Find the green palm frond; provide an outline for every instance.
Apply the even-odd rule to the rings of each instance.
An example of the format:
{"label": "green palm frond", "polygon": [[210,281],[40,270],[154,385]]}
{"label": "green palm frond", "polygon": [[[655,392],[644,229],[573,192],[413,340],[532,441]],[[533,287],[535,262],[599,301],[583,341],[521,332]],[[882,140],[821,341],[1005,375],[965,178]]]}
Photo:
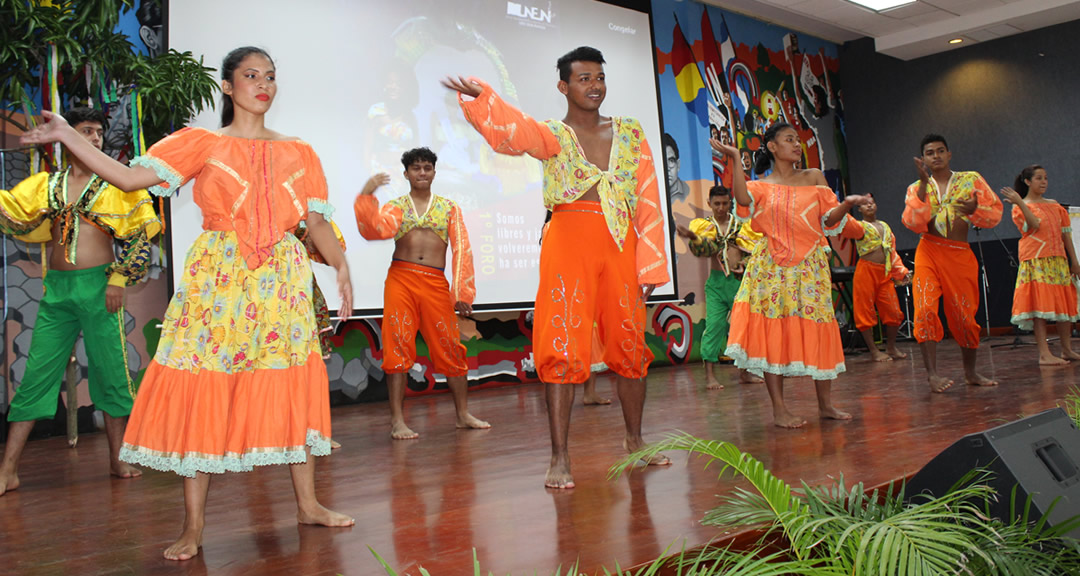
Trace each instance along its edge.
{"label": "green palm frond", "polygon": [[1074,385],[1070,387],[1064,399],[1063,408],[1069,415],[1079,428],[1080,426],[1080,388]]}
{"label": "green palm frond", "polygon": [[736,551],[725,548],[706,548],[693,558],[680,559],[678,573],[682,576],[787,576],[791,575],[810,576],[846,576],[850,573],[840,571],[819,560],[792,560],[787,552],[779,551],[768,553],[760,553]]}

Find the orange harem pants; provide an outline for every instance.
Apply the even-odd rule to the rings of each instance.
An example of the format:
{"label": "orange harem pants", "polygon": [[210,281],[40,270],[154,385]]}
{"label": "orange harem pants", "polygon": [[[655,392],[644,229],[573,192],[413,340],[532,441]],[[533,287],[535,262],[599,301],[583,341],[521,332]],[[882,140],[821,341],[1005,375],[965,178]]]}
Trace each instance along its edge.
{"label": "orange harem pants", "polygon": [[635,250],[637,238],[633,228],[629,230],[621,252],[611,236],[598,202],[579,201],[556,206],[541,249],[539,289],[537,294],[533,335],[533,352],[538,375],[544,383],[582,383],[589,377],[594,320],[604,345],[603,360],[611,370],[626,378],[637,379],[645,376],[652,356],[644,341],[645,306],[637,280]]}
{"label": "orange harem pants", "polygon": [[435,371],[449,377],[467,375],[466,348],[460,341],[459,325],[455,312],[449,285],[441,269],[394,259],[388,272],[384,293],[384,314],[382,322],[383,356],[383,371],[389,374],[408,372],[414,364],[416,355],[416,332],[420,331],[428,348]]}
{"label": "orange harem pants", "polygon": [[968,243],[941,238],[923,233],[916,250],[913,282],[915,339],[920,343],[930,341],[939,342],[943,337],[943,329],[938,312],[938,302],[944,295],[944,307],[950,332],[962,348],[974,349],[979,346],[981,328],[975,319],[979,304],[978,279],[978,263]]}
{"label": "orange harem pants", "polygon": [[856,329],[861,332],[875,326],[879,317],[885,326],[898,326],[902,324],[903,318],[893,281],[886,273],[885,265],[860,259],[857,263],[853,281],[853,291],[854,317]]}

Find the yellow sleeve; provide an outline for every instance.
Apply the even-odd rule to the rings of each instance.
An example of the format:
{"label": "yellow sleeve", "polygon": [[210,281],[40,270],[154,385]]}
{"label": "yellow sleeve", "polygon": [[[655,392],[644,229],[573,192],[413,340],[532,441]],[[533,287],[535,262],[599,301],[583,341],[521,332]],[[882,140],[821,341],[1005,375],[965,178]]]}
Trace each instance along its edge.
{"label": "yellow sleeve", "polygon": [[46,242],[51,240],[51,210],[48,199],[48,188],[49,172],[42,172],[33,175],[19,183],[10,190],[0,190],[0,231],[28,242]]}
{"label": "yellow sleeve", "polygon": [[147,239],[152,239],[163,230],[162,223],[155,212],[152,199],[146,190],[126,192],[108,184],[87,212],[98,224],[108,228],[115,239],[123,241],[141,232],[145,232]]}

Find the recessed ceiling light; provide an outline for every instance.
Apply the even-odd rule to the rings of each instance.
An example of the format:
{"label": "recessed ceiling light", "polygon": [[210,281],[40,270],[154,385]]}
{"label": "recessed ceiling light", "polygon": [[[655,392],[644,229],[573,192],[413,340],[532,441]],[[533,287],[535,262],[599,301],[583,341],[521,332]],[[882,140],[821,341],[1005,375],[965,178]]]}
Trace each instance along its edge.
{"label": "recessed ceiling light", "polygon": [[892,9],[915,2],[915,0],[847,0],[851,2],[878,12]]}
{"label": "recessed ceiling light", "polygon": [[964,38],[955,38],[948,41],[949,44],[957,44],[962,43],[963,39]]}

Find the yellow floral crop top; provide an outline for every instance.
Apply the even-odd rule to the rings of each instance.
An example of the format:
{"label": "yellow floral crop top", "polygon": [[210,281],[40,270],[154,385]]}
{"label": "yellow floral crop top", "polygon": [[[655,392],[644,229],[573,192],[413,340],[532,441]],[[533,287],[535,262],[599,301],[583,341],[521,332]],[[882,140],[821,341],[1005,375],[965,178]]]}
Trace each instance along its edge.
{"label": "yellow floral crop top", "polygon": [[355,199],[354,208],[358,229],[364,238],[370,240],[380,240],[392,238],[396,241],[417,228],[430,229],[452,248],[452,285],[451,290],[454,300],[472,304],[476,294],[472,251],[460,208],[456,203],[444,197],[432,195],[425,213],[419,215],[409,194],[402,195],[389,201],[380,208],[374,195],[361,194]]}
{"label": "yellow floral crop top", "polygon": [[857,225],[862,229],[861,236],[856,236],[856,248],[859,256],[863,257],[877,250],[884,250],[886,275],[895,279],[900,279],[907,275],[908,271],[903,264],[895,250],[895,238],[888,224],[881,221],[877,221],[882,227],[880,231],[873,223],[863,221],[857,221]]}
{"label": "yellow floral crop top", "polygon": [[[977,228],[987,229],[996,226],[1002,218],[1002,202],[979,173],[971,171],[952,173],[945,190],[941,191],[934,177],[929,179],[926,186],[926,202],[918,198],[919,181],[912,183],[907,189],[905,204],[902,220],[905,226],[919,234],[927,232],[931,223],[941,237],[947,237],[953,223],[958,219],[964,221]],[[970,215],[964,215],[959,209],[959,204],[974,198],[977,203],[975,212]]]}
{"label": "yellow floral crop top", "polygon": [[123,192],[95,175],[88,182],[76,201],[67,203],[69,170],[55,172],[42,172],[31,176],[8,191],[0,189],[0,231],[25,241],[45,243],[52,240],[52,222],[59,220],[61,237],[54,240],[63,247],[66,261],[75,265],[80,224],[88,223],[108,234],[121,244],[119,260],[106,269],[110,284],[121,286],[135,284],[146,274],[150,260],[150,240],[162,230],[162,224],[154,211],[151,198],[145,190]]}

